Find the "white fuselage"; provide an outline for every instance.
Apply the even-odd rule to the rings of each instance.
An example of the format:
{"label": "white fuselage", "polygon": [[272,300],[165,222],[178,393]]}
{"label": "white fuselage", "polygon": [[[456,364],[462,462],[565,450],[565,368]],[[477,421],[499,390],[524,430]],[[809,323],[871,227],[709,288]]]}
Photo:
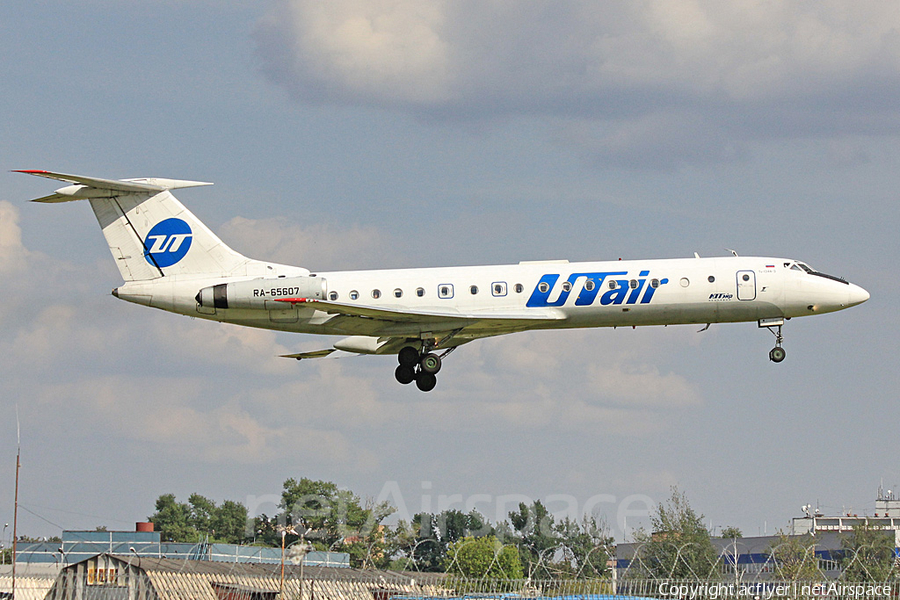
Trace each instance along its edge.
{"label": "white fuselage", "polygon": [[[529,329],[632,326],[755,321],[811,315],[835,311],[864,302],[870,295],[860,287],[813,271],[792,259],[760,257],[703,258],[583,262],[551,261],[490,266],[327,272],[311,274],[323,279],[326,300],[404,311],[471,315],[474,323],[460,337],[469,339]],[[281,301],[292,296],[290,288],[253,308],[205,309],[195,299],[199,289],[234,279],[166,277],[158,281],[130,282],[116,290],[120,298],[195,317],[283,331],[340,335],[415,337],[441,328],[432,322],[424,326],[413,321],[387,324],[364,317],[328,314],[315,308]],[[481,326],[475,321],[491,315],[532,314],[553,318],[534,322],[492,323]],[[305,270],[282,267],[281,278],[305,274]],[[254,279],[243,277],[242,281],[272,281],[273,277]]]}

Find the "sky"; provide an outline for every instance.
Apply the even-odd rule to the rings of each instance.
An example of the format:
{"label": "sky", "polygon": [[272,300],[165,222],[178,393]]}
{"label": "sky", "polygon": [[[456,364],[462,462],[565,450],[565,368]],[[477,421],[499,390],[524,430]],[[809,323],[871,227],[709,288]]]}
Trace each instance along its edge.
{"label": "sky", "polygon": [[[129,529],[152,513],[161,493],[242,501],[253,513],[272,514],[286,478],[327,479],[364,497],[391,501],[407,520],[416,512],[475,508],[495,522],[522,501],[543,500],[556,515],[597,514],[622,541],[677,487],[713,530],[736,525],[747,535],[773,534],[810,503],[828,513],[873,511],[878,485],[900,490],[894,442],[900,420],[896,265],[900,249],[900,5],[896,2],[709,0],[576,1],[416,0],[113,1],[5,0],[0,7],[0,426],[0,522],[12,524],[18,414],[21,437],[19,534],[50,537],[65,529]],[[235,249],[252,257],[326,270],[492,264],[545,259],[602,260],[742,254],[796,258],[867,288],[872,299],[849,311],[789,322],[784,329],[787,359],[777,366],[767,359],[774,338],[754,324],[687,326],[524,333],[470,343],[448,357],[433,393],[394,382],[394,357],[347,357],[297,363],[277,355],[329,347],[333,339],[239,328],[155,311],[117,300],[108,293],[122,281],[87,204],[28,204],[60,186],[10,170],[42,169],[107,178],[162,177],[215,182],[213,187],[178,191],[178,198]]]}

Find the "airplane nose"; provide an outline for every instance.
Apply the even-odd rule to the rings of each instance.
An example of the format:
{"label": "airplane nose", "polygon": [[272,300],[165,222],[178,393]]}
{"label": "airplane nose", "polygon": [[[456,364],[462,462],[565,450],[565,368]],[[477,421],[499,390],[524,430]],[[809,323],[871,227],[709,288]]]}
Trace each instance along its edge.
{"label": "airplane nose", "polygon": [[862,303],[866,301],[870,298],[870,294],[866,290],[859,286],[850,283],[848,306],[854,306]]}

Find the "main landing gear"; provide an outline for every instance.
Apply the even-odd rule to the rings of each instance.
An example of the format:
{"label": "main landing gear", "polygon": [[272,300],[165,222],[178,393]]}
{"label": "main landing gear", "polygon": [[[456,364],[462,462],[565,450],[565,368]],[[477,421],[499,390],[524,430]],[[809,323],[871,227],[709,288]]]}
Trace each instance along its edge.
{"label": "main landing gear", "polygon": [[424,392],[431,391],[436,385],[436,374],[440,371],[442,364],[442,356],[446,356],[449,350],[440,355],[434,354],[429,347],[423,348],[422,353],[410,345],[402,348],[398,354],[399,365],[395,371],[395,377],[398,382],[405,385],[415,381],[418,389]]}
{"label": "main landing gear", "polygon": [[786,352],[782,346],[783,341],[782,328],[784,321],[783,319],[767,319],[759,321],[759,327],[765,327],[776,336],[776,344],[774,348],[769,351],[769,359],[775,363],[780,363],[786,358]]}

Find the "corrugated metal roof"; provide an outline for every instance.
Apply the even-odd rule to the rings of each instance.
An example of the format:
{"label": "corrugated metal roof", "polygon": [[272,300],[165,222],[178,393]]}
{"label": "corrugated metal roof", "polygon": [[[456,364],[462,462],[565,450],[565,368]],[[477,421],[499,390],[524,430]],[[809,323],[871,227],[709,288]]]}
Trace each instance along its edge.
{"label": "corrugated metal roof", "polygon": [[[219,600],[216,588],[227,593],[229,599],[258,599],[262,596],[278,594],[282,583],[280,564],[231,563],[105,554],[90,560],[102,563],[97,569],[102,572],[102,564],[117,565],[118,585],[99,584],[91,586],[91,593],[123,593],[127,586],[129,596],[141,600]],[[417,573],[413,574],[387,571],[368,571],[348,568],[304,567],[302,584],[300,580],[301,569],[299,565],[286,564],[284,571],[284,598],[300,599],[302,588],[302,600],[374,600],[377,591],[389,591],[406,594],[438,594],[438,583],[443,575]],[[68,597],[64,588],[77,583],[82,577],[89,577],[91,562],[83,561],[66,568],[58,579],[55,597]],[[46,584],[44,593],[51,587]]]}
{"label": "corrugated metal roof", "polygon": [[[52,586],[54,582],[53,578],[42,577],[38,578],[17,576],[16,581],[16,600],[43,600],[49,590]],[[0,592],[12,592],[12,576],[0,576]]]}

